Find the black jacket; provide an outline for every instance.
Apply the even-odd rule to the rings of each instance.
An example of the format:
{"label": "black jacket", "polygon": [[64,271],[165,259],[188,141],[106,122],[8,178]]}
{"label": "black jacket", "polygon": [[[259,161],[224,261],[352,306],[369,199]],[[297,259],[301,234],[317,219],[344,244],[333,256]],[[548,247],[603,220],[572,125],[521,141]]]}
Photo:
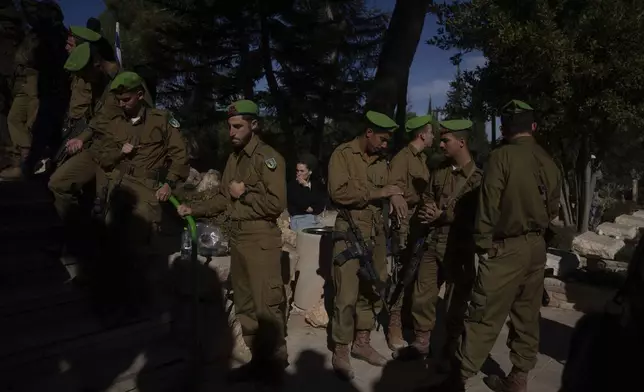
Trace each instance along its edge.
{"label": "black jacket", "polygon": [[327,200],[327,195],[325,186],[318,181],[312,180],[311,183],[311,188],[300,185],[297,181],[293,181],[288,184],[287,191],[288,211],[291,216],[309,214],[306,210],[310,207],[314,210],[310,213],[316,215],[321,213],[325,208]]}

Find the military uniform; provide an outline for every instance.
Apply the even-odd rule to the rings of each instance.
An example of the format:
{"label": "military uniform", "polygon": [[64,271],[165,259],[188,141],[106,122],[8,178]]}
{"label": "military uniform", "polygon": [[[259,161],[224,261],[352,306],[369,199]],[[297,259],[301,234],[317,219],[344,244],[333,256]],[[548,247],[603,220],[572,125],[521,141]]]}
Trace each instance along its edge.
{"label": "military uniform", "polygon": [[[277,218],[287,208],[285,162],[281,155],[271,147],[260,140],[257,135],[253,135],[250,140],[241,150],[231,153],[222,176],[220,191],[215,197],[193,207],[193,216],[214,216],[229,209],[231,224],[230,250],[231,254],[231,277],[236,315],[241,325],[244,340],[255,356],[259,359],[265,355],[276,355],[278,360],[287,361],[287,355],[285,339],[285,295],[281,264],[281,231],[277,225]],[[253,344],[256,335],[269,330],[276,330],[277,353],[257,352],[264,347]],[[228,113],[229,117],[244,115],[258,116],[258,106],[251,101],[243,100],[231,104]],[[230,195],[228,184],[234,181],[243,182],[246,190],[237,200]],[[267,343],[262,341],[260,345]]]}
{"label": "military uniform", "polygon": [[[106,84],[98,101],[93,108],[94,115],[90,120],[88,126],[77,138],[83,141],[83,149],[75,154],[62,164],[52,175],[48,185],[55,198],[55,206],[59,215],[64,221],[67,217],[69,210],[75,199],[75,194],[96,177],[98,167],[95,157],[100,147],[102,137],[109,122],[122,113],[115,96],[109,90],[109,86]],[[65,65],[66,69],[72,72],[78,72],[86,66],[90,59],[90,43],[83,43],[74,49]],[[108,83],[116,77],[118,69],[115,65],[113,73],[105,75]],[[99,189],[105,184],[96,184]],[[100,182],[104,182],[103,175]]]}
{"label": "military uniform", "polygon": [[[410,221],[429,181],[429,170],[427,164],[427,157],[424,151],[417,149],[411,142],[397,154],[390,162],[390,168],[389,183],[398,187],[405,192],[403,196],[408,206],[408,216],[400,220],[396,235],[398,243],[399,254],[407,256],[406,251],[410,227]],[[390,314],[387,337],[388,347],[393,350],[397,350],[405,346],[402,334],[401,312],[404,293],[392,307]],[[412,132],[425,127],[432,121],[432,117],[428,115],[412,118],[406,124],[406,132]]]}
{"label": "military uniform", "polygon": [[[446,291],[445,300],[449,304],[446,316],[446,328],[447,334],[443,357],[448,357],[452,354],[462,330],[462,325],[468,298],[475,277],[473,231],[474,214],[476,210],[477,194],[483,174],[472,159],[463,167],[456,167],[450,162],[445,162],[431,173],[430,183],[423,195],[422,205],[435,204],[442,212],[439,218],[430,224],[429,233],[424,254],[418,270],[418,275],[413,288],[411,310],[415,334],[415,340],[412,345],[420,354],[427,355],[429,351],[429,339],[436,322],[436,309],[440,287],[446,282]],[[440,122],[441,135],[453,132],[468,131],[473,124],[467,120],[449,120]]]}
{"label": "military uniform", "polygon": [[31,130],[36,118],[39,106],[38,89],[38,77],[39,73],[36,67],[36,49],[39,43],[39,39],[33,32],[29,32],[22,41],[16,53],[12,92],[13,100],[7,119],[7,123],[12,145],[14,156],[11,168],[5,170],[0,174],[1,178],[18,178],[23,174],[19,164],[25,161],[30,151],[32,140]]}
{"label": "military uniform", "polygon": [[[475,242],[480,254],[478,273],[473,289],[465,323],[465,330],[456,357],[460,367],[461,380],[471,377],[478,372],[491,350],[509,313],[511,328],[508,341],[513,369],[508,378],[491,377],[489,385],[493,390],[506,391],[525,391],[528,372],[536,365],[539,342],[539,314],[543,289],[543,280],[546,257],[546,246],[543,235],[550,221],[558,214],[561,181],[559,170],[551,158],[536,142],[533,137],[520,135],[509,140],[491,153],[481,189],[475,223]],[[531,132],[524,123],[533,121],[532,108],[524,102],[513,100],[502,109],[503,128],[517,127],[517,132],[524,133]]]}
{"label": "military uniform", "polygon": [[[172,188],[179,181],[183,181],[188,177],[189,169],[185,142],[178,129],[179,124],[168,111],[150,108],[143,104],[138,116],[134,119],[128,119],[122,114],[112,119],[106,129],[100,150],[95,151],[96,159],[104,171],[108,173],[109,212],[107,216],[108,226],[117,226],[119,235],[136,253],[144,255],[152,253],[151,245],[161,221],[161,207],[155,193],[165,182]],[[122,89],[127,92],[142,86],[142,78],[133,72],[123,72],[114,79],[109,90],[113,92]],[[135,148],[131,154],[123,154],[121,150],[126,143],[132,144]]]}
{"label": "military uniform", "polygon": [[[346,209],[351,216],[365,240],[373,242],[373,266],[380,280],[385,281],[387,277],[386,252],[386,240],[381,200],[373,199],[373,195],[388,184],[389,172],[387,162],[381,155],[368,155],[362,149],[359,138],[337,146],[330,158],[328,173],[328,190],[330,198],[337,207]],[[382,303],[368,283],[360,281],[358,274],[360,260],[352,259],[341,265],[333,264],[332,274],[335,290],[334,309],[331,321],[331,336],[335,346],[333,361],[334,369],[345,377],[352,378],[353,374],[349,360],[349,345],[353,341],[351,355],[378,366],[383,366],[386,360],[370,346],[370,331],[374,328],[376,316],[382,308]],[[373,112],[367,112],[367,119],[371,127],[383,132],[391,132],[397,128],[396,123],[384,114]],[[340,215],[335,221],[335,230],[339,232],[347,232],[349,228],[348,224]],[[337,241],[334,247],[334,257],[339,255],[348,247],[345,241]]]}

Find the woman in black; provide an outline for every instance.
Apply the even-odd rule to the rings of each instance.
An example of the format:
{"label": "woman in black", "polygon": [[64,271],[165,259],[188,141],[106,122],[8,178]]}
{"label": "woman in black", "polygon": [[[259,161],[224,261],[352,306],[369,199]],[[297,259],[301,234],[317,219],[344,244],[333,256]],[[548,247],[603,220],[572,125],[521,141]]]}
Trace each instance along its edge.
{"label": "woman in black", "polygon": [[291,217],[290,226],[292,230],[296,231],[308,228],[319,226],[317,215],[321,213],[325,208],[326,204],[326,191],[324,185],[313,177],[313,173],[317,168],[317,161],[310,153],[299,157],[296,169],[296,178],[288,184],[287,194],[288,204],[288,211]]}

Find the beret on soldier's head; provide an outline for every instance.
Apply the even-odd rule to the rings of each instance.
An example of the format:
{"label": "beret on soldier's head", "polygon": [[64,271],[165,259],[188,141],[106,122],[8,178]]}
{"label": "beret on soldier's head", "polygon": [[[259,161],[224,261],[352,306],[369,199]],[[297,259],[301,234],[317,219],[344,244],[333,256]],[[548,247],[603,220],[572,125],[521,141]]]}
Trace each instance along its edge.
{"label": "beret on soldier's head", "polygon": [[234,102],[228,106],[227,113],[228,117],[232,117],[240,115],[250,115],[259,116],[259,109],[258,105],[254,102],[250,100],[241,100]]}
{"label": "beret on soldier's head", "polygon": [[454,119],[441,121],[440,120],[439,124],[441,128],[441,134],[469,130],[473,125],[472,121],[464,119]]}
{"label": "beret on soldier's head", "polygon": [[395,121],[385,114],[374,111],[368,111],[366,114],[366,118],[370,124],[378,130],[386,132],[391,132],[395,131],[398,127]]}
{"label": "beret on soldier's head", "polygon": [[430,115],[423,115],[425,116],[420,116],[412,118],[407,121],[405,125],[406,129],[407,132],[411,132],[423,127],[429,124],[433,121],[433,117]]}
{"label": "beret on soldier's head", "polygon": [[117,75],[112,82],[110,86],[110,91],[130,91],[143,86],[144,83],[143,80],[137,73],[129,71],[125,71]]}
{"label": "beret on soldier's head", "polygon": [[64,69],[65,69],[71,72],[77,72],[83,69],[89,62],[91,55],[91,49],[89,43],[86,42],[77,46],[70,54],[64,65]]}
{"label": "beret on soldier's head", "polygon": [[513,99],[503,106],[501,110],[501,114],[509,114],[509,115],[522,113],[524,112],[533,111],[533,108],[525,102],[519,100]]}
{"label": "beret on soldier's head", "polygon": [[89,42],[97,42],[103,37],[99,33],[90,29],[86,27],[80,26],[70,26],[70,31],[73,36],[78,39]]}

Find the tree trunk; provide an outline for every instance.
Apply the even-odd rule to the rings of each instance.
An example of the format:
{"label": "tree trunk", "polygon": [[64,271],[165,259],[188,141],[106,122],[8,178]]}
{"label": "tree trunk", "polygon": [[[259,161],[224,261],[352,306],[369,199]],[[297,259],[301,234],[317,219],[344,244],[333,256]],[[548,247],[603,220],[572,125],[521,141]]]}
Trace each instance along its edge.
{"label": "tree trunk", "polygon": [[240,71],[238,75],[238,86],[242,86],[244,98],[250,100],[254,100],[254,81],[250,70],[251,64],[249,59],[250,53],[249,35],[246,27],[242,25],[243,27],[240,31],[241,36],[240,43]]}
{"label": "tree trunk", "polygon": [[588,231],[590,207],[592,196],[591,182],[592,178],[592,171],[590,155],[590,141],[588,136],[584,136],[584,139],[580,147],[580,150],[577,162],[579,190],[579,198],[577,201],[577,215],[578,219],[577,224],[577,229],[580,234]]}
{"label": "tree trunk", "polygon": [[377,72],[374,81],[374,87],[370,93],[367,102],[367,108],[393,116],[399,99],[400,89],[408,83],[405,77],[408,73],[418,46],[430,0],[397,0],[386,35],[379,61]]}
{"label": "tree trunk", "polygon": [[398,151],[403,148],[404,142],[405,132],[404,132],[407,115],[407,97],[408,85],[409,69],[404,78],[405,82],[401,84],[398,90],[398,94],[396,115],[395,119],[399,126],[400,127],[397,132],[394,133],[393,137],[394,151]]}
{"label": "tree trunk", "polygon": [[270,44],[270,33],[266,14],[261,17],[261,39],[260,48],[262,55],[263,66],[268,87],[271,94],[276,103],[277,113],[281,129],[284,134],[286,140],[292,143],[286,143],[284,154],[285,153],[286,162],[290,162],[296,158],[295,143],[294,144],[295,136],[294,131],[289,118],[290,106],[288,100],[284,95],[279,86],[273,67]]}
{"label": "tree trunk", "polygon": [[[564,216],[564,221],[567,226],[571,226],[576,225],[576,220],[573,220],[573,211],[571,207],[571,199],[570,188],[567,177],[564,172],[562,179],[562,195],[563,199],[562,205]],[[566,223],[566,217],[568,221]]]}
{"label": "tree trunk", "polygon": [[637,203],[638,199],[638,185],[639,179],[637,178],[633,178],[632,181],[632,199],[634,203]]}
{"label": "tree trunk", "polygon": [[497,119],[495,114],[493,114],[491,118],[491,146],[494,147],[496,146],[497,134]]}

